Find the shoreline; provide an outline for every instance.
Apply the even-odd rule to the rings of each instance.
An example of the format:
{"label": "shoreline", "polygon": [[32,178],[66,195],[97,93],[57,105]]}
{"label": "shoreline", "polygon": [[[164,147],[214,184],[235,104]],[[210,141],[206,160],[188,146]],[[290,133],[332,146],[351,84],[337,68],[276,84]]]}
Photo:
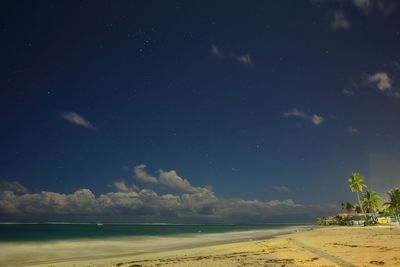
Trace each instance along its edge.
{"label": "shoreline", "polygon": [[[131,257],[140,257],[160,253],[167,253],[173,251],[179,251],[185,249],[199,249],[207,247],[251,241],[270,239],[276,236],[290,233],[298,231],[305,231],[317,227],[313,225],[299,225],[297,226],[285,226],[281,228],[260,230],[238,231],[215,233],[207,233],[181,234],[170,236],[141,236],[109,238],[99,240],[93,239],[80,239],[66,240],[0,242],[0,265],[15,266],[46,266],[68,262],[78,262],[98,260],[107,260],[112,258]],[[30,256],[26,255],[28,250]]]}
{"label": "shoreline", "polygon": [[73,224],[75,223],[59,223],[55,224],[51,223],[35,223],[23,224],[17,223],[13,224],[7,223],[5,224],[0,224],[0,243],[5,242],[34,242],[67,241],[108,240],[116,239],[120,240],[129,238],[133,239],[157,237],[169,237],[202,234],[211,234],[230,233],[254,231],[263,231],[273,229],[280,229],[288,227],[294,227],[309,226],[312,224],[280,224],[276,223],[270,224],[164,224],[160,223],[142,224],[127,224],[121,223],[99,225],[91,223]]}

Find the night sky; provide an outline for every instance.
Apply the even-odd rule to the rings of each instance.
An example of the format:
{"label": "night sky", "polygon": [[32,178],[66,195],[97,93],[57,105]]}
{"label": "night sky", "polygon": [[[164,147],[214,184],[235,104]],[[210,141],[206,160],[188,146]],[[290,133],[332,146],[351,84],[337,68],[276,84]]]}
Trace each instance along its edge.
{"label": "night sky", "polygon": [[212,221],[308,221],[316,215],[334,211],[344,201],[356,202],[355,195],[347,188],[346,179],[354,170],[363,174],[369,187],[384,196],[388,189],[400,185],[400,53],[400,4],[396,1],[372,0],[254,1],[3,1],[0,5],[1,58],[0,66],[0,220],[91,220],[105,217],[115,221],[171,221],[175,222]]}

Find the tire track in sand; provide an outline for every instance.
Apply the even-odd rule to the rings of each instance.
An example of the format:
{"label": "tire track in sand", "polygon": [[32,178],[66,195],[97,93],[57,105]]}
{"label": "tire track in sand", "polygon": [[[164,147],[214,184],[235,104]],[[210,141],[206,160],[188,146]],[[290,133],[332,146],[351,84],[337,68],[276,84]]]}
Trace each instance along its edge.
{"label": "tire track in sand", "polygon": [[356,267],[356,265],[350,263],[345,261],[342,259],[333,255],[327,253],[321,250],[317,249],[313,247],[308,246],[297,240],[290,238],[289,238],[286,240],[294,245],[306,250],[319,256],[335,263],[340,266],[345,267]]}

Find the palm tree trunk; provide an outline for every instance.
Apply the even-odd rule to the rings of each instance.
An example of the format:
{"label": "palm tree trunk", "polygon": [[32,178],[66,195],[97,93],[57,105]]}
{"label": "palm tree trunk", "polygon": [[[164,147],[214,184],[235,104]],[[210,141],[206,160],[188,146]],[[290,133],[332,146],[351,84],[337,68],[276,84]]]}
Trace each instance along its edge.
{"label": "palm tree trunk", "polygon": [[360,205],[361,212],[364,213],[364,212],[360,198],[359,193],[360,192],[356,191],[357,196],[359,205]]}

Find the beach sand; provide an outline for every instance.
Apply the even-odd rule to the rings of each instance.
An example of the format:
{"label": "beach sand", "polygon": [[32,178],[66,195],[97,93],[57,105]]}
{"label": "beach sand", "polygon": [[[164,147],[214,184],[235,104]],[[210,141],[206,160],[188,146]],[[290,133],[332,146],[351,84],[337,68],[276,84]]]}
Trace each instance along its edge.
{"label": "beach sand", "polygon": [[74,260],[55,263],[49,262],[34,266],[51,266],[55,267],[76,266],[118,266],[122,267],[147,266],[188,266],[192,267],[201,266],[400,266],[400,227],[373,226],[371,227],[328,227],[318,228],[308,231],[300,231],[295,233],[280,235],[271,239],[206,246],[194,248],[171,250],[153,253],[147,253],[135,255],[82,260]]}

